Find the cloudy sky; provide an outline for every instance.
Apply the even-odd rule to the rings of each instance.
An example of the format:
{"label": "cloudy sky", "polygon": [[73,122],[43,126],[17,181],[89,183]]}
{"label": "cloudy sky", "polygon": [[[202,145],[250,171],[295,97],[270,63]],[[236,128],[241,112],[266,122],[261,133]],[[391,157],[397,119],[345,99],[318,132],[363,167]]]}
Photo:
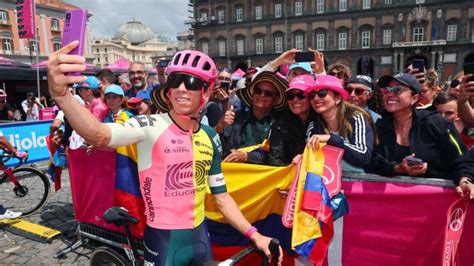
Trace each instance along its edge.
{"label": "cloudy sky", "polygon": [[155,34],[160,35],[175,40],[176,33],[187,30],[188,26],[183,23],[188,18],[187,8],[188,0],[64,0],[67,2],[82,8],[86,9],[94,15],[90,19],[90,28],[94,36],[99,37],[112,37],[119,27],[129,21],[135,20],[139,21],[152,28]]}

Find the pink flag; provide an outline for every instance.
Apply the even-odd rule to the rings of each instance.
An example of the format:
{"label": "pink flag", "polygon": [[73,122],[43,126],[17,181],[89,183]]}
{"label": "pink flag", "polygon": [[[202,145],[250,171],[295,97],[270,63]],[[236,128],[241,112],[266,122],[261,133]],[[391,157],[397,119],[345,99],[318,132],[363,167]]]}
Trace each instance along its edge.
{"label": "pink flag", "polygon": [[469,198],[467,194],[466,196],[459,199],[454,202],[449,208],[447,214],[447,220],[445,236],[444,244],[443,259],[442,266],[453,266],[458,265],[458,258],[457,253],[458,247],[464,227],[464,222],[466,217],[467,209],[469,202]]}
{"label": "pink flag", "polygon": [[18,25],[19,38],[35,38],[35,28],[34,13],[35,5],[34,0],[20,0],[22,1],[17,1],[16,8],[17,9]]}

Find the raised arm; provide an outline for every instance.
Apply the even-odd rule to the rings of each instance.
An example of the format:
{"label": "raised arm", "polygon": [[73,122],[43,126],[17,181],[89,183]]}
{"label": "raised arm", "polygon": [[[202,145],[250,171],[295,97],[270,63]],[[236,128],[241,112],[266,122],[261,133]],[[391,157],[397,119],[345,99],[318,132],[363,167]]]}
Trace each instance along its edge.
{"label": "raised arm", "polygon": [[50,55],[48,65],[48,86],[50,95],[62,109],[70,124],[76,131],[80,135],[89,143],[95,146],[105,146],[110,142],[111,136],[110,128],[104,124],[100,123],[87,109],[74,100],[68,89],[68,84],[78,83],[86,81],[84,76],[65,75],[70,72],[81,72],[85,70],[85,57],[74,55],[68,55],[69,52],[78,46],[79,42],[75,41],[70,43],[66,46]]}
{"label": "raised arm", "polygon": [[469,102],[469,98],[474,96],[474,81],[468,82],[469,78],[473,76],[471,73],[467,75],[463,76],[460,86],[460,91],[459,96],[457,101],[458,105],[458,109],[459,115],[464,123],[468,127],[474,127],[474,110],[471,106]]}

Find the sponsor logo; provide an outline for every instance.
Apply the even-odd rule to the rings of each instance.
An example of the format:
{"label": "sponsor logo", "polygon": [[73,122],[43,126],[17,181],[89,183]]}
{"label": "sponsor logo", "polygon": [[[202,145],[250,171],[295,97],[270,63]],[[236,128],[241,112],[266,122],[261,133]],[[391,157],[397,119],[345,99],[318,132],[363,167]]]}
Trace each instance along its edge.
{"label": "sponsor logo", "polygon": [[150,115],[139,115],[141,116],[136,116],[133,118],[131,119],[136,119],[140,127],[153,126],[154,126],[154,122],[156,122],[156,118],[155,118]]}
{"label": "sponsor logo", "polygon": [[190,149],[186,147],[167,147],[164,149],[164,153],[189,153],[190,151]]}
{"label": "sponsor logo", "polygon": [[457,208],[451,215],[450,219],[450,223],[449,226],[451,230],[456,232],[460,230],[462,228],[463,222],[463,211],[461,208]]}
{"label": "sponsor logo", "polygon": [[[37,136],[36,132],[31,132],[29,136],[25,137],[24,137],[20,139],[20,134],[13,134],[5,135],[6,138],[8,138],[10,143],[11,143],[19,149],[22,150],[28,150],[34,148],[38,148],[45,147],[47,146],[46,141],[46,137],[44,136]],[[1,135],[3,135],[3,132],[0,132]]]}
{"label": "sponsor logo", "polygon": [[151,194],[151,188],[152,178],[148,177],[145,177],[143,184],[144,199],[148,210],[148,218],[152,223],[154,220],[155,216],[153,202]]}
{"label": "sponsor logo", "polygon": [[196,193],[202,192],[205,191],[206,187],[205,186],[201,186],[201,187],[194,189],[177,190],[173,191],[165,191],[165,197],[176,197],[180,196],[193,195]]}
{"label": "sponsor logo", "polygon": [[[170,165],[167,168],[166,180],[165,185],[165,191],[164,193],[165,197],[172,197],[191,195],[204,191],[206,187],[206,178],[208,175],[211,162],[210,160],[201,160],[195,162],[193,171],[193,163],[192,161]],[[194,187],[194,183],[196,184],[196,188]],[[194,176],[195,182],[193,179]]]}

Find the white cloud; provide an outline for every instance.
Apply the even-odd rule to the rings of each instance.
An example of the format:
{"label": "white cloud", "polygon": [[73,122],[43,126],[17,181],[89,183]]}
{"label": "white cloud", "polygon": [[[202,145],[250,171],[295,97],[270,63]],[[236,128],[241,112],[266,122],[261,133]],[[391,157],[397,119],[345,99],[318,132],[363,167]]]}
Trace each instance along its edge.
{"label": "white cloud", "polygon": [[97,37],[112,37],[121,25],[134,19],[152,28],[155,34],[164,36],[171,39],[175,39],[177,33],[185,30],[189,27],[183,23],[188,17],[187,6],[188,0],[65,0],[69,3],[86,9],[94,15],[90,19],[90,29],[93,35]]}

